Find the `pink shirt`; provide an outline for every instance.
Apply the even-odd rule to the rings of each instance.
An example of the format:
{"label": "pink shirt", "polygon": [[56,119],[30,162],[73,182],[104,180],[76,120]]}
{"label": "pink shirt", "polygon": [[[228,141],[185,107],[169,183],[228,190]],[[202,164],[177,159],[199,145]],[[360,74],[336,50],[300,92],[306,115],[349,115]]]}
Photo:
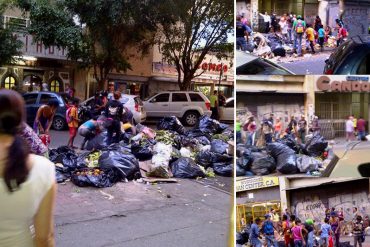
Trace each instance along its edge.
{"label": "pink shirt", "polygon": [[301,226],[296,226],[292,228],[293,237],[294,241],[298,240],[302,240],[301,231],[302,227],[301,229]]}

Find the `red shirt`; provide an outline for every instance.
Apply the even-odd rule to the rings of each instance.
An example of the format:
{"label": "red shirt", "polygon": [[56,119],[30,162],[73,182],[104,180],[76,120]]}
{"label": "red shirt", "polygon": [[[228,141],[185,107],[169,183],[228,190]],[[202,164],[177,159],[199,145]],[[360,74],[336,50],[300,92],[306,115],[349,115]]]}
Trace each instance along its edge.
{"label": "red shirt", "polygon": [[360,131],[365,131],[365,129],[366,121],[363,119],[359,119],[357,122],[357,130]]}

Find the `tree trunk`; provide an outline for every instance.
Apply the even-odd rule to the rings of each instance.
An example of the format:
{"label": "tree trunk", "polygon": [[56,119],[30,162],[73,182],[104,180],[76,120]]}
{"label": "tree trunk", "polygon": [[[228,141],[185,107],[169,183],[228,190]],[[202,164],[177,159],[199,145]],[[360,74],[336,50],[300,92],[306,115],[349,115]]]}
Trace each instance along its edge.
{"label": "tree trunk", "polygon": [[189,73],[185,74],[184,73],[184,77],[182,81],[180,83],[179,81],[179,86],[181,91],[190,91],[191,89],[191,87],[193,76]]}

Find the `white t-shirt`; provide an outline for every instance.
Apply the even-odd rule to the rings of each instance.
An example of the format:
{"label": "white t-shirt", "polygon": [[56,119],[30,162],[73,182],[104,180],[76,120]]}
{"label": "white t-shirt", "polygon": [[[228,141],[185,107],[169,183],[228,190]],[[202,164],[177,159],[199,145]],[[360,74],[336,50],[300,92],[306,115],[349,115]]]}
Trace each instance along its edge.
{"label": "white t-shirt", "polygon": [[282,34],[287,34],[288,32],[288,25],[287,21],[280,21],[279,24],[280,25]]}
{"label": "white t-shirt", "polygon": [[30,161],[33,165],[25,182],[21,184],[20,189],[14,192],[9,193],[3,178],[0,178],[0,247],[25,247],[34,246],[30,228],[33,224],[33,219],[38,210],[41,202],[55,181],[55,165],[47,159],[43,157],[31,154],[30,157]]}
{"label": "white t-shirt", "polygon": [[352,120],[347,120],[346,123],[346,132],[354,132],[354,124]]}

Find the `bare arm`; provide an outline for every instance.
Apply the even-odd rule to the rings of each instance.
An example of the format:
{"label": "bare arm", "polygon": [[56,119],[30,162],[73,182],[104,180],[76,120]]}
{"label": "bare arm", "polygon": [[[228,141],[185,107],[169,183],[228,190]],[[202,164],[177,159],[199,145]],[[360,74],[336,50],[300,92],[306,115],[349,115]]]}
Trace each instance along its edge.
{"label": "bare arm", "polygon": [[35,122],[40,130],[43,132],[44,132],[44,130],[41,124],[40,123],[39,119],[41,116],[44,106],[41,106],[38,110],[36,115]]}
{"label": "bare arm", "polygon": [[54,183],[45,196],[41,202],[38,211],[35,216],[34,220],[35,232],[35,236],[34,240],[35,246],[40,247],[55,247],[54,236],[54,225],[53,218],[54,204],[56,192],[57,185]]}

